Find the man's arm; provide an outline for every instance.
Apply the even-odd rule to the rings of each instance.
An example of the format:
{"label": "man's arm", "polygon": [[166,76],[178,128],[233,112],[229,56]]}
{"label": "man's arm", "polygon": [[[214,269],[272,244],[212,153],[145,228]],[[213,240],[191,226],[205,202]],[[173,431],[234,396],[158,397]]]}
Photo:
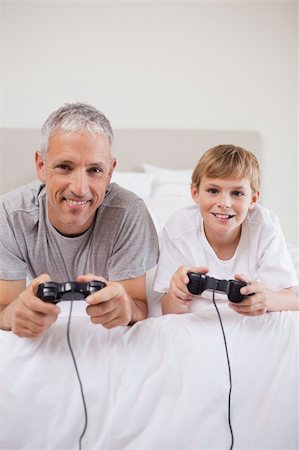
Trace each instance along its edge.
{"label": "man's arm", "polygon": [[122,281],[120,283],[124,287],[126,292],[130,298],[132,303],[132,314],[130,323],[134,323],[138,321],[143,320],[147,317],[148,312],[148,308],[146,294],[146,274],[138,277],[134,279]]}
{"label": "man's arm", "polygon": [[48,328],[56,320],[60,310],[57,306],[43,301],[35,296],[38,284],[49,281],[49,276],[44,274],[32,281],[31,285],[26,288],[25,280],[11,281],[0,280],[0,328],[4,330],[10,330],[17,335],[21,337],[35,337],[39,335]]}
{"label": "man's arm", "polygon": [[4,280],[0,280],[0,328],[4,330],[11,330],[11,325],[8,312],[8,307],[19,295],[25,288],[26,284],[25,280],[8,281]]}

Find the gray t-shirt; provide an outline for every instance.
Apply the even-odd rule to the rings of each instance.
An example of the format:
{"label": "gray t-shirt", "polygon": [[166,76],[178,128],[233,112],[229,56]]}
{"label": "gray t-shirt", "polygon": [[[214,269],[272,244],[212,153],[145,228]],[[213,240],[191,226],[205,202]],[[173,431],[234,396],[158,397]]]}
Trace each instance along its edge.
{"label": "gray t-shirt", "polygon": [[61,282],[76,279],[78,275],[93,273],[114,281],[134,278],[141,275],[151,268],[156,265],[158,256],[158,239],[154,225],[143,201],[133,193],[122,188],[115,183],[111,183],[107,190],[105,199],[98,209],[95,221],[90,229],[78,237],[69,237],[61,235],[50,223],[47,216],[47,202],[45,186],[39,182],[35,181],[14,191],[7,193],[0,197],[0,280],[16,280],[36,277],[44,273],[48,273],[53,281]]}

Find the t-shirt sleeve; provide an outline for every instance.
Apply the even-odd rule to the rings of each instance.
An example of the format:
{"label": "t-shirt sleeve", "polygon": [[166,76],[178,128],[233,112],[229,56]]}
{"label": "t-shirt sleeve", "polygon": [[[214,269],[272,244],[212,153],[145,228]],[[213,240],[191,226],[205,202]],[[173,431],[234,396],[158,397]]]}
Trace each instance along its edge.
{"label": "t-shirt sleeve", "polygon": [[25,279],[27,271],[27,263],[23,260],[21,252],[18,245],[16,236],[14,230],[10,221],[6,210],[2,201],[0,201],[0,279],[5,280],[14,280]]}
{"label": "t-shirt sleeve", "polygon": [[114,281],[135,278],[143,274],[148,270],[157,264],[159,249],[158,236],[153,222],[142,199],[136,199],[131,205],[126,208],[117,238],[113,249],[113,253],[108,262],[108,271],[109,279]]}
{"label": "t-shirt sleeve", "polygon": [[162,230],[161,243],[161,249],[157,268],[154,280],[153,289],[157,292],[166,292],[169,288],[169,283],[173,275],[179,266],[184,265],[190,265],[190,262],[187,260],[186,255],[184,255],[169,236],[166,227]]}
{"label": "t-shirt sleeve", "polygon": [[261,251],[258,260],[257,271],[260,281],[269,288],[277,291],[286,288],[297,286],[297,280],[296,271],[287,248],[286,242],[278,219],[275,215],[271,225],[271,227],[265,227],[264,231],[261,235]]}

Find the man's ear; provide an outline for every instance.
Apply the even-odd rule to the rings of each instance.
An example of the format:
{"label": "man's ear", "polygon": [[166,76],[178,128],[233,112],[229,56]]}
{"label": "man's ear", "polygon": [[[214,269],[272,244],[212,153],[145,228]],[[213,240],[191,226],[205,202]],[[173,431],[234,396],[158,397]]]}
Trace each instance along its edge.
{"label": "man's ear", "polygon": [[260,196],[260,192],[255,192],[252,196],[251,202],[249,208],[249,209],[253,209],[256,205],[258,201]]}
{"label": "man's ear", "polygon": [[197,187],[191,183],[190,188],[192,198],[196,204],[199,204],[199,200],[198,187]]}
{"label": "man's ear", "polygon": [[113,158],[109,172],[108,179],[109,180],[108,183],[109,184],[115,168],[117,164],[117,159],[115,158]]}
{"label": "man's ear", "polygon": [[36,171],[38,179],[42,182],[45,183],[46,179],[45,168],[45,163],[43,159],[40,151],[36,151],[35,154],[35,159]]}

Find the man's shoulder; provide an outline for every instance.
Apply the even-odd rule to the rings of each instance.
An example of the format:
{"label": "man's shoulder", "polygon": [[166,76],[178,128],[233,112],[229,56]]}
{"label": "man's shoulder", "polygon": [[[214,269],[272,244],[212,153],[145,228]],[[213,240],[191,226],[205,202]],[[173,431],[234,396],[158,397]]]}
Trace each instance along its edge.
{"label": "man's shoulder", "polygon": [[106,207],[115,207],[126,208],[132,204],[136,204],[136,202],[142,202],[142,199],[132,192],[122,187],[115,183],[110,183],[106,193],[105,198],[102,205]]}
{"label": "man's shoulder", "polygon": [[0,201],[3,206],[8,214],[9,214],[21,211],[28,212],[33,211],[39,208],[39,203],[40,199],[44,194],[43,184],[39,180],[35,180],[27,184],[19,187],[18,188],[1,195]]}

